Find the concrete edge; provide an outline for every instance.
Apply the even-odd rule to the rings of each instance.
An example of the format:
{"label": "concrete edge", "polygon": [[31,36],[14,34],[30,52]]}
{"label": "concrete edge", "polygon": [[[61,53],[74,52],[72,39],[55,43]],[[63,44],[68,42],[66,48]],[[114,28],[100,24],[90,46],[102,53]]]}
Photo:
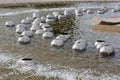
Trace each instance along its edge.
{"label": "concrete edge", "polygon": [[84,3],[95,2],[120,2],[120,1],[115,0],[115,1],[112,0],[108,1],[109,0],[105,1],[94,1],[90,0],[86,0],[84,1],[53,1],[39,2],[32,2],[18,3],[13,3],[7,4],[9,3],[4,4],[0,4],[0,8],[6,8],[19,7],[32,7],[36,5],[68,5],[76,3]]}

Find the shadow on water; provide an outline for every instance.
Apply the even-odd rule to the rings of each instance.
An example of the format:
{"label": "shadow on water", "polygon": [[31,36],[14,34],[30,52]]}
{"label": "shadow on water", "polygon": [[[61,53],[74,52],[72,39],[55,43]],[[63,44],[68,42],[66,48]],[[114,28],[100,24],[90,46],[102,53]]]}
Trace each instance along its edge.
{"label": "shadow on water", "polygon": [[70,34],[74,33],[73,32],[73,29],[75,25],[74,20],[74,16],[70,17],[69,17],[65,19],[57,19],[55,24],[52,25],[54,30],[55,35],[58,35],[62,33],[67,32]]}

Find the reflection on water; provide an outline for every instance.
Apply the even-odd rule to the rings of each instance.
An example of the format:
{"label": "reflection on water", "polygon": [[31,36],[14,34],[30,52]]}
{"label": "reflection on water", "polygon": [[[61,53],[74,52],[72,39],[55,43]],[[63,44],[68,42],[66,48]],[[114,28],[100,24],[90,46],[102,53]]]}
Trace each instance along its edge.
{"label": "reflection on water", "polygon": [[[48,78],[48,80],[57,80],[61,79],[68,80],[74,80],[76,79],[81,80],[79,79],[88,80],[100,80],[100,79],[104,80],[108,79],[113,80],[119,80],[120,78],[120,68],[119,70],[120,64],[120,56],[119,52],[120,44],[119,46],[120,37],[119,33],[96,32],[91,29],[93,25],[92,25],[90,20],[95,16],[99,16],[103,17],[114,16],[120,15],[120,13],[112,13],[109,8],[109,10],[107,13],[99,15],[95,12],[94,14],[90,14],[84,13],[84,15],[82,16],[77,17],[73,16],[65,20],[57,20],[57,23],[56,23],[52,25],[55,31],[53,32],[57,35],[62,32],[69,32],[73,36],[69,40],[65,42],[63,46],[59,48],[54,48],[50,46],[50,41],[53,39],[42,39],[42,36],[39,36],[34,34],[31,44],[25,45],[21,45],[17,43],[18,36],[15,32],[15,27],[11,28],[5,27],[4,23],[9,20],[15,21],[16,24],[20,23],[20,21],[24,18],[28,16],[32,16],[32,12],[35,11],[40,10],[40,14],[43,16],[48,15],[46,14],[51,13],[54,11],[58,11],[63,14],[63,10],[67,8],[71,9],[71,11],[74,15],[74,12],[73,12],[76,7],[82,7],[83,5],[86,7],[99,7],[102,5],[104,5],[108,7],[115,6],[119,6],[118,3],[102,3],[98,4],[94,3],[81,3],[77,4],[62,8],[38,9],[28,8],[8,9],[3,9],[5,8],[0,9],[1,10],[0,17],[0,25],[1,23],[0,30],[0,60],[0,79],[4,80],[5,79],[12,80],[21,79],[19,80],[26,79],[26,80],[41,79],[46,80],[44,79]],[[95,48],[94,49],[93,42],[97,39],[103,39],[110,43],[115,49],[116,55],[115,57],[102,59],[99,58]],[[76,56],[72,50],[71,51],[71,46],[72,46],[75,40],[80,39],[78,38],[82,38],[86,40],[87,40],[88,44],[87,50],[84,52],[80,53]],[[34,66],[29,66],[31,65],[25,66],[20,66],[16,63],[22,56],[27,57],[33,58],[36,62]],[[31,25],[32,24],[30,24],[26,26],[30,29]],[[63,66],[58,66],[61,65]],[[63,67],[66,66],[68,67]]]}

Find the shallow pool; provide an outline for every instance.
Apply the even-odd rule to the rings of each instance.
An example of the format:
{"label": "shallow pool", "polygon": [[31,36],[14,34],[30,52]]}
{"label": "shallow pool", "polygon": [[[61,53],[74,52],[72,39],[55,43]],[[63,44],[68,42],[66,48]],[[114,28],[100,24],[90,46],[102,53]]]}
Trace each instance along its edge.
{"label": "shallow pool", "polygon": [[[92,25],[91,19],[95,16],[107,17],[112,16],[119,16],[120,12],[114,13],[111,12],[111,8],[115,7],[116,6],[120,6],[120,3],[113,2],[109,3],[104,2],[98,3],[99,2],[94,2],[92,3],[78,3],[71,5],[62,7],[52,8],[42,8],[38,9],[32,8],[0,8],[0,25],[1,23],[0,30],[0,80],[47,80],[45,79],[52,80],[103,80],[119,80],[120,78],[120,44],[120,34],[118,33],[114,33],[102,32],[92,31],[93,23]],[[17,42],[18,36],[15,32],[15,27],[9,28],[4,25],[6,21],[11,20],[15,22],[17,24],[24,18],[30,16],[32,16],[32,13],[39,10],[41,15],[44,16],[54,11],[58,11],[62,14],[64,9],[70,9],[73,15],[70,19],[65,22],[63,21],[58,21],[62,24],[59,24],[53,25],[56,29],[64,27],[66,27],[66,31],[67,30],[71,32],[71,38],[67,41],[66,41],[62,47],[56,48],[50,46],[50,41],[54,38],[50,39],[42,39],[42,36],[34,35],[30,44],[26,45],[22,45]],[[114,48],[116,53],[117,54],[113,57],[107,58],[99,58],[98,53],[96,53],[96,50],[93,44],[97,39],[103,39],[110,43]],[[73,52],[71,48],[75,40],[79,39],[82,38],[86,40],[87,40],[88,44],[86,51],[77,53]],[[79,17],[75,16],[74,11],[75,8],[80,8],[84,6],[86,8],[95,8],[94,14],[90,14],[84,13],[84,15]],[[24,66],[19,66],[17,63],[18,60],[22,58],[23,57],[29,57],[34,59],[36,64],[32,65]],[[101,7],[103,6],[107,7],[110,9],[104,14],[98,15],[96,12],[97,8]],[[26,26],[30,29],[31,25],[32,24],[30,24]]]}

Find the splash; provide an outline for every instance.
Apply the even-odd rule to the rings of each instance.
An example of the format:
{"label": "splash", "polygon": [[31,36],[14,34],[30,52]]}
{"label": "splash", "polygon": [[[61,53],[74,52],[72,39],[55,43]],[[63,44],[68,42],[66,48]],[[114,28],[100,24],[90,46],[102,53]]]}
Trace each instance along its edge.
{"label": "splash", "polygon": [[25,13],[31,13],[37,11],[49,11],[62,10],[70,9],[71,10],[75,9],[75,7],[71,7],[67,8],[68,7],[64,8],[52,8],[48,9],[46,8],[42,9],[38,10],[40,9],[36,9],[24,10],[18,11],[6,12],[0,13],[0,16],[6,16],[17,15]]}
{"label": "splash", "polygon": [[[7,68],[10,69],[17,70],[21,73],[25,73],[28,74],[28,73],[35,76],[44,76],[48,78],[51,77],[58,77],[63,80],[81,80],[79,79],[86,80],[119,80],[120,78],[119,74],[117,75],[105,73],[103,74],[96,71],[94,71],[90,69],[84,69],[78,70],[71,68],[63,66],[57,65],[53,65],[49,64],[47,65],[43,65],[36,61],[32,62],[33,63],[35,64],[28,63],[28,65],[24,65],[24,64],[19,65],[17,62],[20,58],[21,57],[14,58],[16,57],[12,56],[1,54],[0,57],[0,63],[1,63],[5,64],[7,61],[7,64],[10,64]],[[14,61],[16,62],[11,64],[10,61]],[[9,74],[13,74],[11,71]],[[4,76],[5,76],[5,74],[1,75]],[[8,73],[6,76],[7,78]]]}
{"label": "splash", "polygon": [[32,9],[34,10],[29,10],[17,11],[13,12],[15,11],[11,12],[1,13],[0,16],[8,16],[21,14],[25,13],[29,13],[34,12],[39,10]]}

